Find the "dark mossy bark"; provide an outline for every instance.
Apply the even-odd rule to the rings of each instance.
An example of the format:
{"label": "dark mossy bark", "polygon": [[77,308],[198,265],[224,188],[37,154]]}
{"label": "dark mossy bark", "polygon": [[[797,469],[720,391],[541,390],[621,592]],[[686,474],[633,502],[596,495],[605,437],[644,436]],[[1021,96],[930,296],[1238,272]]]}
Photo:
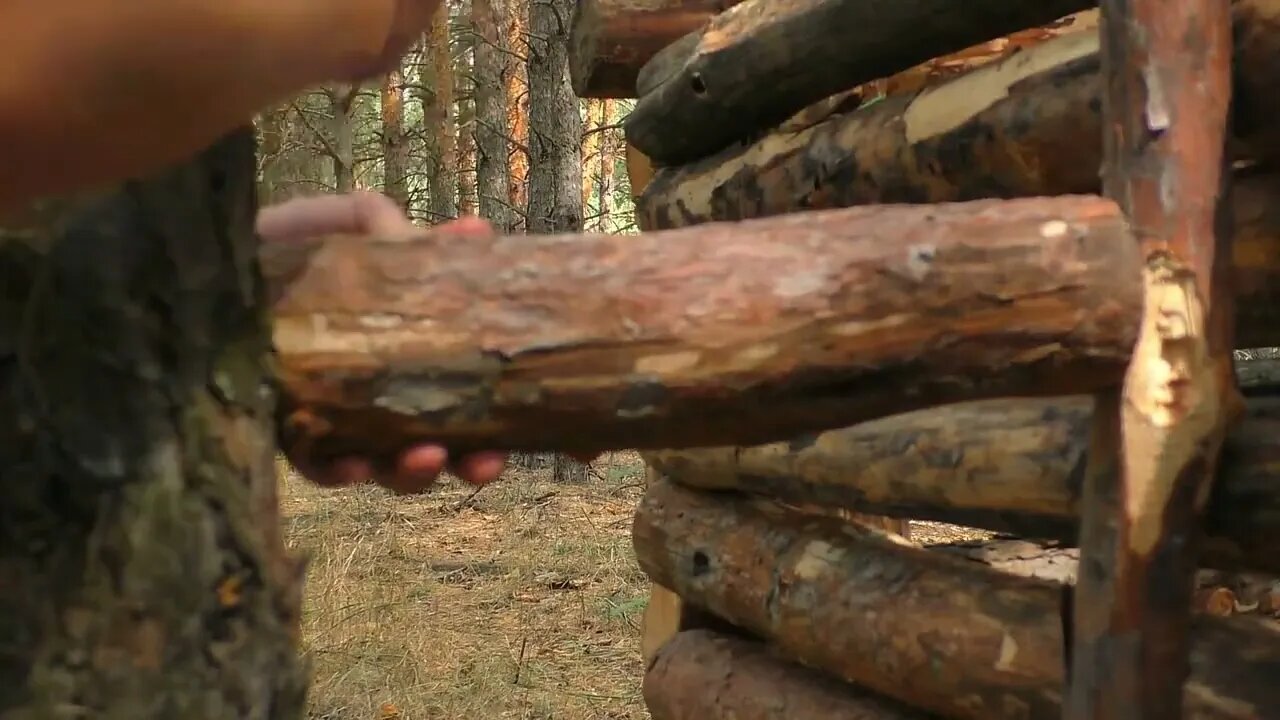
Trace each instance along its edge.
{"label": "dark mossy bark", "polygon": [[0,716],[6,720],[56,718],[277,720],[302,716],[306,667],[297,652],[301,565],[287,557],[279,533],[275,490],[274,392],[268,319],[256,261],[254,144],[251,132],[244,128],[170,171],[105,191],[52,201],[0,219],[0,521]]}

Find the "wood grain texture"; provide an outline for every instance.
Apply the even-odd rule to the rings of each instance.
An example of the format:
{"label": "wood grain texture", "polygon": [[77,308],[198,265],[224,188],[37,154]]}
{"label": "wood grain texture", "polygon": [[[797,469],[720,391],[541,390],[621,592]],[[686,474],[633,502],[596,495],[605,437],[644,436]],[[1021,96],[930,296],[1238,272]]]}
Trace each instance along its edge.
{"label": "wood grain texture", "polygon": [[562,452],[766,442],[942,403],[993,396],[1085,393],[1116,380],[1130,352],[1138,304],[1136,249],[1113,204],[1085,196],[943,205],[855,208],[632,236],[453,237],[432,230],[401,239],[336,238],[272,249],[263,264],[275,292],[275,335],[285,392],[285,443],[307,443],[317,458],[361,451],[387,460],[409,442],[429,438],[461,451],[487,448]]}
{"label": "wood grain texture", "polygon": [[1064,718],[1154,720],[1181,717],[1190,641],[1189,607],[1201,543],[1203,511],[1209,499],[1224,437],[1242,409],[1231,360],[1234,332],[1227,139],[1232,87],[1232,4],[1224,0],[1102,0],[1099,32],[1104,85],[1103,190],[1125,208],[1145,257],[1143,322],[1121,393],[1098,398],[1085,478],[1080,539],[1082,567],[1074,598],[1071,680]]}
{"label": "wood grain texture", "polygon": [[[981,720],[1053,718],[1062,711],[1064,637],[1058,613],[1065,586],[1048,580],[1016,574],[1020,565],[1008,564],[998,570],[969,558],[911,547],[834,520],[788,514],[731,493],[699,493],[662,480],[651,484],[640,504],[632,530],[639,565],[649,577],[775,647],[782,656],[942,717]],[[1280,705],[1280,631],[1273,622],[1253,617],[1196,617],[1184,718],[1264,720]]]}
{"label": "wood grain texture", "polygon": [[[916,93],[894,96],[855,110],[825,108],[813,119],[680,167],[659,168],[637,203],[637,222],[643,230],[671,229],[708,222],[768,217],[795,211],[880,203],[919,203],[1099,192],[1102,141],[1100,60],[1096,33],[1079,32],[1059,37]],[[1280,345],[1280,215],[1280,179],[1266,170],[1237,171],[1231,212],[1234,219],[1233,284],[1238,296],[1236,341],[1241,348]],[[1237,34],[1263,38],[1241,46],[1236,72],[1239,91],[1235,123],[1242,139],[1238,156],[1272,161],[1280,150],[1271,106],[1264,103],[1268,88],[1280,85],[1280,49],[1263,30],[1280,25],[1280,4],[1263,0],[1239,0],[1235,5]]]}
{"label": "wood grain texture", "polygon": [[[673,482],[698,489],[740,491],[799,505],[815,505],[890,516],[954,523],[1027,537],[1076,543],[1093,405],[1088,395],[1056,398],[1000,399],[958,404],[907,413],[849,427],[752,447],[727,446],[641,452],[644,459]],[[1213,567],[1263,570],[1280,574],[1280,403],[1273,398],[1252,399],[1245,421],[1228,436],[1219,473],[1205,516],[1207,534],[1200,563]]]}
{"label": "wood grain texture", "polygon": [[[695,161],[779,123],[807,105],[838,92],[910,68],[918,63],[1026,28],[1045,24],[1096,5],[1095,0],[966,0],[896,0],[887,3],[858,0],[745,0],[710,20],[697,43],[681,61],[659,56],[649,62],[670,68],[668,77],[650,79],[651,91],[640,97],[624,126],[627,139],[661,166]],[[672,51],[684,51],[689,43],[680,41]]]}
{"label": "wood grain texture", "polygon": [[569,70],[573,90],[580,98],[632,98],[637,96],[636,82],[639,70],[650,58],[671,43],[702,26],[720,12],[735,4],[740,0],[577,0],[571,20],[569,43]]}
{"label": "wood grain texture", "polygon": [[787,661],[761,643],[704,630],[679,632],[658,654],[644,676],[643,690],[646,706],[654,720],[926,720],[931,716]]}

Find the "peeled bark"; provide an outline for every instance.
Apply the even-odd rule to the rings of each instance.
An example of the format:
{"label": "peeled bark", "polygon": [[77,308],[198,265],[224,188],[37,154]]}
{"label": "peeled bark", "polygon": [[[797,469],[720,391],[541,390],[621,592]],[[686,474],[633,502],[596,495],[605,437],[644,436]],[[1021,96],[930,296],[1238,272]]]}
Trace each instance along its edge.
{"label": "peeled bark", "polygon": [[276,292],[276,340],[290,397],[288,437],[324,457],[356,450],[389,458],[413,439],[431,438],[457,448],[590,452],[610,449],[758,443],[949,402],[985,397],[1085,393],[1115,382],[1130,353],[1134,319],[1140,311],[1133,244],[1112,204],[1084,196],[946,205],[856,208],[651,234],[454,238],[439,230],[387,242],[338,237],[271,248],[267,264]]}
{"label": "peeled bark", "polygon": [[[778,124],[805,106],[846,89],[905,70],[927,60],[1030,27],[1043,25],[1096,5],[1096,0],[965,0],[898,0],[892,3],[868,3],[862,0],[748,0],[714,17],[701,32],[701,40],[680,63],[656,57],[651,61],[674,69],[672,76],[653,79],[657,86],[639,99],[625,126],[628,140],[662,166],[695,161]],[[687,45],[679,42],[672,51],[681,52]]]}
{"label": "peeled bark", "polygon": [[[731,494],[698,493],[661,480],[650,483],[632,528],[637,560],[650,579],[776,647],[780,654],[876,692],[951,719],[993,720],[1057,717],[1062,710],[1064,641],[1059,616],[1063,585],[1018,575],[948,554],[909,547],[835,521],[778,512]],[[1280,705],[1280,629],[1261,618],[1196,618],[1191,677],[1186,684],[1186,718],[1263,718]]]}
{"label": "peeled bark", "polygon": [[[1098,192],[1102,129],[1097,36],[1082,31],[1054,39],[916,94],[891,97],[849,113],[835,113],[806,129],[796,127],[682,167],[659,169],[636,202],[637,221],[642,230],[670,229],[708,222],[767,217],[798,211],[878,203],[918,203]],[[1239,171],[1233,198],[1237,342],[1242,348],[1280,345],[1280,263],[1274,248],[1280,245],[1280,177],[1255,171]],[[1242,86],[1262,85],[1280,63],[1263,62],[1264,53],[1255,46],[1241,46],[1255,65],[1236,64]],[[1258,0],[1237,1],[1238,30],[1246,32],[1280,19],[1280,8],[1261,10]],[[1251,147],[1266,148],[1261,139],[1278,126],[1269,123],[1250,132]],[[1262,122],[1245,107],[1236,112],[1237,126]]]}
{"label": "peeled bark", "polygon": [[[950,523],[1075,544],[1094,403],[1086,396],[1041,399],[1004,399],[958,404],[909,413],[789,441],[745,448],[723,447],[643,452],[645,461],[676,483],[706,490],[733,490],[774,498],[783,502]],[[1208,535],[1201,562],[1212,567],[1257,569],[1280,573],[1280,481],[1275,470],[1280,453],[1280,403],[1271,397],[1252,401],[1248,419],[1228,437],[1224,458],[1205,518]]]}
{"label": "peeled bark", "polygon": [[569,40],[569,65],[574,93],[581,98],[636,98],[636,77],[639,70],[651,57],[669,44],[703,25],[717,14],[741,0],[580,0],[574,5]]}
{"label": "peeled bark", "polygon": [[645,674],[643,688],[646,705],[654,720],[927,720],[928,715],[884,699],[777,657],[764,644],[702,630],[681,632],[661,649]]}
{"label": "peeled bark", "polygon": [[45,202],[0,228],[0,573],[0,718],[233,718],[275,720],[303,717],[306,671],[298,653],[301,566],[284,550],[276,507],[269,325],[254,256],[254,146],[251,130],[238,130],[192,160],[118,188]]}

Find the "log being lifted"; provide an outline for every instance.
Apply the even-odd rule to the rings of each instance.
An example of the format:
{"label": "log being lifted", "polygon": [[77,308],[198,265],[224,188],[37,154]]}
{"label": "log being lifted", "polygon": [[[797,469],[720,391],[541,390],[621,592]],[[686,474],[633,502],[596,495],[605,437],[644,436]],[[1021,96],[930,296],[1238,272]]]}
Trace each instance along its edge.
{"label": "log being lifted", "polygon": [[[690,491],[661,480],[650,485],[637,513],[632,535],[639,563],[652,580],[776,647],[781,654],[865,688],[948,718],[993,720],[1059,717],[1063,692],[1063,636],[1060,614],[1062,586],[991,569],[975,562],[894,543],[833,520],[781,514],[735,495]],[[1280,707],[1280,631],[1263,619],[1198,617],[1196,623],[1184,718],[1261,720]]]}
{"label": "log being lifted", "polygon": [[694,40],[677,41],[648,62],[658,68],[625,122],[626,139],[660,165],[676,165],[697,160],[779,123],[802,107],[838,92],[912,67],[922,62],[1033,26],[1045,25],[1070,14],[1096,6],[1096,0],[898,0],[892,3],[871,3],[861,0],[746,0],[713,18]]}
{"label": "log being lifted", "polygon": [[274,289],[275,334],[284,386],[285,443],[307,443],[319,458],[369,451],[387,461],[411,440],[431,439],[461,450],[485,449],[581,451],[767,442],[938,404],[984,397],[1084,393],[1115,383],[1127,362],[1141,308],[1135,245],[1113,203],[1084,196],[939,205],[853,208],[636,236],[609,235],[455,238],[434,230],[399,239],[328,238],[308,244],[267,247],[262,265]]}
{"label": "log being lifted", "polygon": [[[1098,42],[1095,32],[1080,32],[1058,37],[914,94],[893,96],[852,112],[832,114],[806,127],[797,126],[684,166],[658,169],[636,205],[637,221],[644,231],[773,216],[808,209],[823,209],[877,203],[924,203],[1098,192],[1102,134]],[[1242,348],[1280,345],[1280,211],[1280,177],[1251,171],[1238,173],[1233,197],[1237,341]],[[1274,123],[1272,88],[1280,85],[1280,32],[1264,32],[1268,27],[1280,27],[1280,3],[1236,0],[1237,32],[1248,39],[1237,46],[1237,126],[1250,154],[1256,149],[1270,159],[1280,157],[1280,125]]]}
{"label": "log being lifted", "polygon": [[719,13],[741,0],[579,0],[575,5],[570,34],[569,71],[574,93],[583,98],[632,98],[637,96],[636,81],[639,68],[664,47],[704,25]]}
{"label": "log being lifted", "polygon": [[659,650],[644,676],[643,691],[646,706],[654,720],[927,720],[930,716],[777,657],[762,643],[700,629],[680,632]]}
{"label": "log being lifted", "polygon": [[[737,490],[797,504],[817,504],[880,515],[946,522],[1075,544],[1077,538],[1081,491],[1093,410],[1092,398],[1080,396],[1042,399],[1003,399],[958,404],[910,413],[789,441],[744,448],[726,447],[642,452],[645,461],[677,483],[707,490]],[[1228,438],[1217,482],[1212,492],[1205,520],[1208,534],[1201,563],[1211,567],[1259,569],[1280,575],[1280,401],[1272,397],[1252,400],[1246,420]]]}

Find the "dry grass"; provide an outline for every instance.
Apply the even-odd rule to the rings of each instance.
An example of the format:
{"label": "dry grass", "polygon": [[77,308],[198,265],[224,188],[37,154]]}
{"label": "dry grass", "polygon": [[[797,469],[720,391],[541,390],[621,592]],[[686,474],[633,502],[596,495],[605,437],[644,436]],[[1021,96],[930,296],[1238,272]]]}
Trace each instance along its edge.
{"label": "dry grass", "polygon": [[642,491],[643,470],[634,455],[618,455],[596,463],[602,477],[582,486],[551,485],[546,473],[514,471],[504,482],[488,487],[462,506],[471,490],[454,481],[423,497],[396,497],[373,487],[326,491],[293,477],[286,482],[281,503],[290,545],[311,555],[304,620],[305,643],[314,667],[310,718],[330,720],[461,718],[555,718],[559,720],[648,718],[640,694],[639,622],[648,587],[634,560],[629,533],[632,514]]}
{"label": "dry grass", "polygon": [[[600,476],[582,487],[550,484],[548,471],[511,471],[506,479],[468,499],[471,489],[453,481],[427,496],[397,497],[371,486],[329,492],[288,474],[281,499],[290,546],[311,555],[304,620],[305,642],[314,668],[310,716],[311,720],[367,720],[490,719],[623,720],[649,718],[640,695],[639,626],[649,587],[634,558],[630,537],[631,516],[642,493],[643,468],[633,452],[604,457],[593,466]],[[924,544],[975,539],[985,533],[934,523],[912,523],[913,538]]]}

